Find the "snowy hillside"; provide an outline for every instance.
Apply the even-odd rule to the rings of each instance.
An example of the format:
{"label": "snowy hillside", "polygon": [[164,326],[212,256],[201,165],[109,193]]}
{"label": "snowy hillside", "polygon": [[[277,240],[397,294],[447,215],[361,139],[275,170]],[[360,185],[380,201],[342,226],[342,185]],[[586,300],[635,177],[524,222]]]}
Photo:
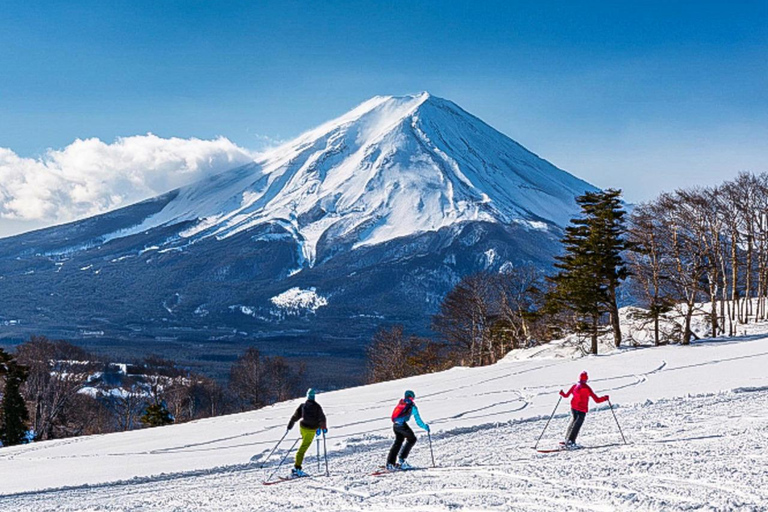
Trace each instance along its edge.
{"label": "snowy hillside", "polygon": [[[369,510],[766,510],[768,506],[768,434],[768,325],[749,326],[747,336],[735,339],[704,340],[689,347],[674,346],[617,350],[608,355],[573,358],[553,354],[525,359],[508,358],[495,365],[478,369],[455,368],[446,372],[317,395],[328,416],[330,478],[318,475],[312,446],[305,468],[317,477],[265,487],[261,483],[278,463],[276,456],[261,470],[259,464],[283,432],[297,401],[279,404],[258,411],[163,428],[49,442],[0,450],[0,510],[265,510],[313,510],[336,511]],[[558,399],[557,391],[568,386],[584,368],[590,372],[592,385],[599,394],[609,394],[629,444],[624,446],[612,414],[604,404],[593,408],[578,439],[588,449],[544,455],[531,449]],[[382,464],[391,440],[390,411],[405,388],[414,389],[423,418],[432,425],[436,468],[376,477],[368,474]],[[540,445],[555,447],[566,427],[568,406],[562,403]],[[421,435],[410,459],[413,464],[425,468],[431,465],[427,437]],[[298,436],[294,430],[284,449]]]}
{"label": "snowy hillside", "polygon": [[394,239],[469,221],[518,222],[534,229],[547,229],[547,222],[564,226],[576,210],[574,197],[594,187],[551,165],[449,101],[425,94],[399,97],[374,97],[341,117],[308,132],[263,157],[253,164],[185,188],[164,209],[137,227],[111,236],[123,236],[161,225],[192,221],[196,223],[180,235],[190,239],[211,236],[221,239],[265,223],[275,223],[290,233],[301,247],[302,263],[314,265],[319,240],[325,236],[328,243],[353,239],[353,247],[378,244]]}

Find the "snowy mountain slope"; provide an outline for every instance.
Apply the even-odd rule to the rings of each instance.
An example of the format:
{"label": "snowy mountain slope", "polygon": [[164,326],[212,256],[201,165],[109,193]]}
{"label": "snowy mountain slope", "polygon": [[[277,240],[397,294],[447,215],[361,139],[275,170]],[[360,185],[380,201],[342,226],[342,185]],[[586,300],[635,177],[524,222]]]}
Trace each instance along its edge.
{"label": "snowy mountain slope", "polygon": [[185,238],[211,236],[223,239],[263,223],[275,223],[289,232],[301,246],[302,262],[314,265],[319,241],[324,237],[329,244],[353,236],[353,247],[376,244],[462,222],[479,221],[508,223],[519,222],[536,229],[546,229],[547,222],[564,226],[577,208],[572,198],[594,187],[551,165],[449,101],[424,93],[400,97],[375,97],[342,116],[265,155],[254,164],[182,189],[177,197],[160,212],[121,236],[161,225],[190,221],[197,224],[180,234]]}
{"label": "snowy mountain slope", "polygon": [[[495,365],[476,369],[458,368],[431,375],[320,394],[318,398],[328,414],[331,476],[264,487],[259,484],[275,467],[275,457],[263,471],[257,467],[283,432],[297,401],[286,402],[254,412],[141,431],[48,442],[0,450],[0,508],[19,510],[281,510],[285,509],[380,510],[392,505],[417,510],[685,510],[764,510],[768,505],[766,466],[768,385],[768,325],[750,326],[750,336],[729,340],[705,340],[688,347],[625,349],[600,357],[507,359]],[[590,372],[596,392],[609,394],[630,445],[624,446],[611,413],[605,406],[593,407],[580,437],[581,444],[598,447],[574,453],[539,454],[531,449],[557,401],[557,390],[568,386],[584,368]],[[384,460],[391,435],[390,410],[406,388],[415,389],[422,416],[431,424],[438,469],[380,478],[367,475]],[[541,444],[555,446],[567,424],[567,405],[562,403]],[[426,437],[421,435],[411,458],[415,465],[428,467],[430,458]],[[317,474],[312,455],[304,467]],[[286,449],[297,434],[290,433]]]}

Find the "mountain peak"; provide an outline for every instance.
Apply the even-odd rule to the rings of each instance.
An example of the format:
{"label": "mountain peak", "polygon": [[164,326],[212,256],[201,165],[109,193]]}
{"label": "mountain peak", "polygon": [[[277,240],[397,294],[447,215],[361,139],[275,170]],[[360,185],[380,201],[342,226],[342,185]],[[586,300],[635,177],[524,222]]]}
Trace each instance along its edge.
{"label": "mountain peak", "polygon": [[390,240],[466,222],[518,223],[533,229],[546,229],[549,224],[564,225],[576,211],[574,197],[594,187],[553,166],[451,102],[423,93],[400,96],[375,96],[345,114],[262,156],[254,165],[229,172],[183,189],[162,211],[139,226],[139,230],[186,221],[196,223],[181,236],[225,238],[266,223],[288,232],[300,247],[302,264],[314,265],[320,240],[350,247],[379,244]]}

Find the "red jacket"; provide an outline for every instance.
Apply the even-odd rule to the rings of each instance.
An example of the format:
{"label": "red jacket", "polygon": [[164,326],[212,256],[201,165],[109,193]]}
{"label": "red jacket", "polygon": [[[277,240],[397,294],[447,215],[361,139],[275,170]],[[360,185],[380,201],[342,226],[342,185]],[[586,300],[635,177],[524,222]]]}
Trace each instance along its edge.
{"label": "red jacket", "polygon": [[601,403],[608,400],[610,396],[597,397],[591,388],[587,383],[581,382],[572,386],[567,393],[560,392],[560,394],[564,399],[572,395],[571,405],[572,409],[582,412],[588,412],[588,406],[590,397],[597,403]]}

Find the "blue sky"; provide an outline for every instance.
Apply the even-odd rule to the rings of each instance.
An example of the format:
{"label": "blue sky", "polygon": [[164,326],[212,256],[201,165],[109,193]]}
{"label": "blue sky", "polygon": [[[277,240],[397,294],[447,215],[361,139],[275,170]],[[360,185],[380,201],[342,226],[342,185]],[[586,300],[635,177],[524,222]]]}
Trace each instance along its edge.
{"label": "blue sky", "polygon": [[455,102],[553,163],[599,186],[621,187],[631,201],[647,199],[662,190],[696,183],[713,184],[742,170],[767,171],[768,163],[768,2],[511,2],[348,2],[100,1],[4,3],[0,14],[0,146],[21,157],[37,157],[50,148],[64,148],[78,138],[98,137],[104,141],[151,132],[162,137],[226,137],[243,148],[257,149],[273,140],[285,140],[346,111],[372,95],[427,91]]}

